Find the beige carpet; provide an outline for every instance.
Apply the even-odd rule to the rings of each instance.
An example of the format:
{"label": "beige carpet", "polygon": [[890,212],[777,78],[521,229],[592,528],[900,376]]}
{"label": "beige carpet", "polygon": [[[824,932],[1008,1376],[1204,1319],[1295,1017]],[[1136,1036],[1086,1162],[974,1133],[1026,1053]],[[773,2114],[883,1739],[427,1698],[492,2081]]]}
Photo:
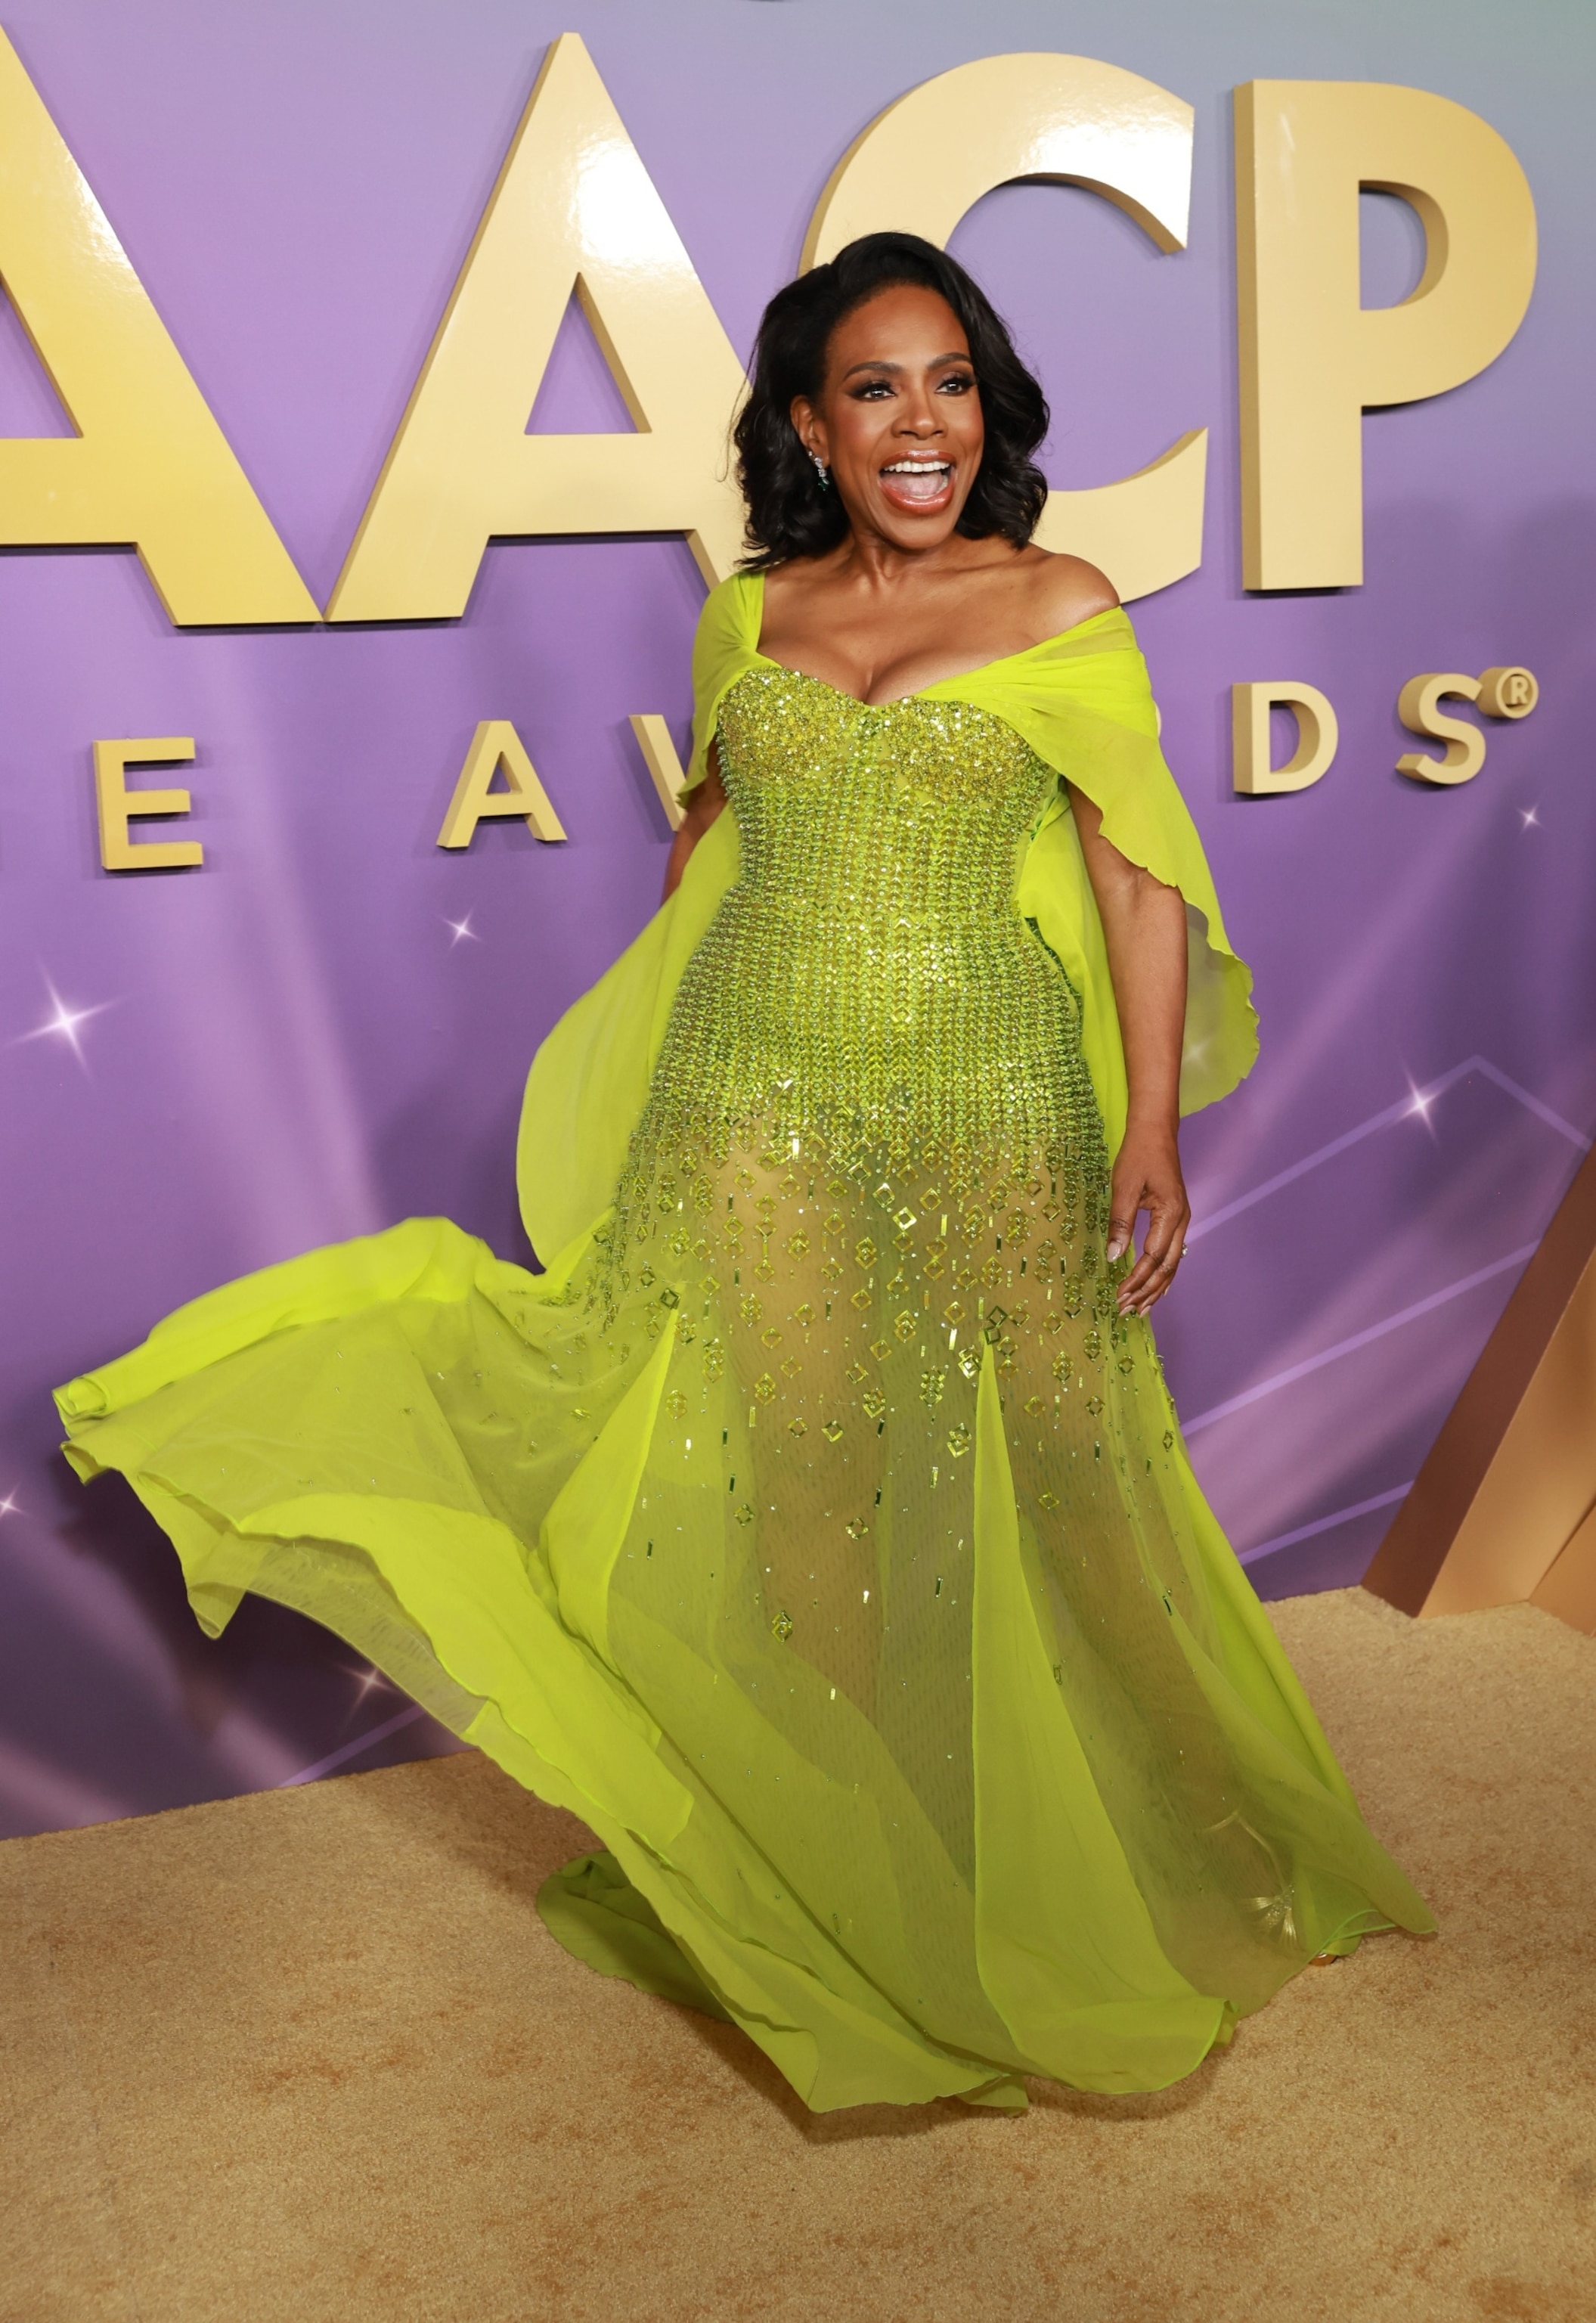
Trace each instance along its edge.
{"label": "beige carpet", "polygon": [[1278,1622],[1377,1828],[1426,1889],[1444,1924],[1438,1942],[1381,1938],[1350,1964],[1307,1973],[1187,2084],[1154,2098],[1105,2101],[1041,2088],[1019,2120],[947,2106],[809,2117],[737,2034],[589,1974],[556,1949],[531,1907],[537,1883],[583,1835],[471,1755],[0,1848],[0,2318],[23,2323],[677,2323],[677,2318],[1062,2318],[1062,2322],[1590,2323],[1596,2318],[1596,1642],[1527,1607],[1416,1625],[1356,1591],[1277,1607]]}

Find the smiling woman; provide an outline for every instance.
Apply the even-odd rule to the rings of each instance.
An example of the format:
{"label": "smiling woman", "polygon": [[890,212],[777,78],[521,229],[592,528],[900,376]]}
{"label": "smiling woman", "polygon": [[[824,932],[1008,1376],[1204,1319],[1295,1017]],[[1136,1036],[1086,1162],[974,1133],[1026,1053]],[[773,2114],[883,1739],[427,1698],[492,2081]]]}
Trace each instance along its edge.
{"label": "smiling woman", "polygon": [[1033,546],[1044,402],[975,283],[930,245],[895,235],[857,243],[773,302],[739,430],[752,568],[711,592],[694,650],[697,740],[663,910],[538,1053],[522,1129],[522,1207],[548,1271],[533,1278],[437,1220],[313,1254],[204,1299],[61,1397],[79,1473],[123,1469],[174,1538],[200,1618],[218,1629],[250,1588],[321,1617],[531,1788],[583,1815],[603,1842],[539,1896],[554,1933],[593,1966],[737,2022],[815,2108],[947,2097],[1017,2108],[1031,2072],[1104,2091],[1156,2089],[1185,2073],[1304,1963],[1429,1914],[1373,1838],[1187,1462],[1146,1317],[1176,1276],[1186,1218],[1177,1116],[1229,1089],[1252,1060],[1252,1014],[1197,836],[1160,753],[1154,705],[1128,620],[1094,567]]}
{"label": "smiling woman", "polygon": [[[858,484],[875,444],[905,473],[923,460],[946,478],[941,491],[918,474],[879,494],[881,502],[937,515],[952,506],[958,463],[963,470],[954,528],[964,537],[1027,545],[1045,507],[1048,484],[1032,457],[1047,431],[1050,412],[1039,385],[1020,362],[1000,318],[962,268],[918,236],[881,234],[868,237],[776,293],[762,319],[751,390],[735,433],[755,563],[761,570],[839,547],[849,535],[850,518],[840,494],[824,497],[833,441],[817,409],[829,376],[860,411],[859,454],[849,465]],[[904,391],[934,399],[938,417],[920,449],[911,452],[881,413],[898,411]],[[907,293],[918,331],[908,341],[892,325],[905,311],[894,293]],[[834,334],[851,325],[848,345],[833,345]],[[892,321],[882,323],[882,293]]]}

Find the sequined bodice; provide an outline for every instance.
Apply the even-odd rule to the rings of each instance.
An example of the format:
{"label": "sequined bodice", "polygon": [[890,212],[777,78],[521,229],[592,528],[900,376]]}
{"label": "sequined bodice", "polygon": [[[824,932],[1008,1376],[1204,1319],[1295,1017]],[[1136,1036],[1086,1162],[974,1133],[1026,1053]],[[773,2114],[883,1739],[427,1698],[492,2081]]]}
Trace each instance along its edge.
{"label": "sequined bodice", "polygon": [[1014,897],[1020,858],[1056,777],[1012,727],[982,709],[919,695],[873,707],[812,678],[769,664],[746,672],[720,705],[720,767],[739,834],[741,869],[682,982],[667,1044],[686,1080],[711,1076],[739,1121],[775,1116],[873,1162],[908,1140],[960,1147],[1053,1141],[1063,1099],[1057,1075],[1073,1042],[1073,1001],[1058,963],[1021,917]]}
{"label": "sequined bodice", "polygon": [[1081,1220],[1105,1174],[1100,1120],[1079,1046],[1078,1003],[1058,960],[1019,912],[1015,891],[1021,858],[1057,778],[1021,736],[991,712],[922,695],[871,707],[816,680],[770,664],[748,670],[722,701],[719,729],[720,773],[739,833],[740,869],[683,975],[618,1197],[614,1256],[641,1239],[647,1217],[680,1211],[682,1248],[697,1247],[686,1218],[724,1208],[729,1168],[734,1204],[766,1173],[803,1155],[863,1191],[931,1176],[955,1187],[1005,1178],[1057,1187],[1060,1210]]}
{"label": "sequined bodice", "polygon": [[1018,859],[1056,778],[1016,732],[988,712],[918,695],[872,706],[812,678],[770,664],[747,672],[722,703],[719,730],[719,764],[742,846],[741,887],[763,904],[865,925],[887,937],[897,919],[951,922],[1012,920]]}

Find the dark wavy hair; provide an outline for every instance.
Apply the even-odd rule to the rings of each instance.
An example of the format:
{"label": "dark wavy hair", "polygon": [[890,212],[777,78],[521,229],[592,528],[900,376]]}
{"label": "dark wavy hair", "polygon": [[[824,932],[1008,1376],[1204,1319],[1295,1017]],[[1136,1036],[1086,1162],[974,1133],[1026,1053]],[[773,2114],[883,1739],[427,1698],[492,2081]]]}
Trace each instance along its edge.
{"label": "dark wavy hair", "polygon": [[983,459],[956,528],[972,538],[1000,536],[1021,546],[1030,539],[1045,505],[1048,485],[1032,456],[1049,427],[1049,409],[1040,385],[1019,359],[1005,325],[968,271],[935,245],[912,234],[881,233],[861,237],[778,291],[764,310],[755,346],[750,392],[732,432],[747,511],[745,569],[764,570],[791,558],[818,556],[841,543],[849,524],[836,491],[824,490],[792,422],[791,407],[795,397],[819,398],[831,335],[842,319],[881,290],[905,285],[927,288],[943,298],[965,330],[986,425]]}

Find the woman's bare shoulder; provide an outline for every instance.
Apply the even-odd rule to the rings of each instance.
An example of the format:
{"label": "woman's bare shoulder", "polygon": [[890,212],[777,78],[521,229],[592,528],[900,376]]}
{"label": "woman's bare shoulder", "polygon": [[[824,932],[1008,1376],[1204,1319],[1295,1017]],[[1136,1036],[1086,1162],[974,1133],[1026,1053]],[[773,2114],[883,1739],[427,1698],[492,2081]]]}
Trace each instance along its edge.
{"label": "woman's bare shoulder", "polygon": [[1032,618],[1039,639],[1056,636],[1119,605],[1120,600],[1111,582],[1098,568],[1082,557],[1033,548],[1027,559],[1027,578]]}

